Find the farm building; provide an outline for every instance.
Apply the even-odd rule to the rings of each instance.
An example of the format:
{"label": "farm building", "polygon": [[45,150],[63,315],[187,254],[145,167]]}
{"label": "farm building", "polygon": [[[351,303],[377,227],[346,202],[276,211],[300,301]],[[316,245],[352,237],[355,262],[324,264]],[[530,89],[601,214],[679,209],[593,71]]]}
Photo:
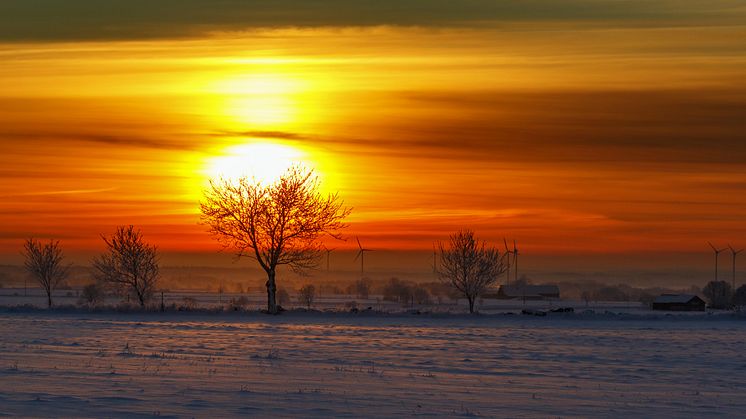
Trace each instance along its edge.
{"label": "farm building", "polygon": [[502,299],[517,299],[534,300],[557,299],[560,297],[560,291],[558,286],[554,285],[526,285],[514,286],[506,285],[500,287],[497,293],[496,297]]}
{"label": "farm building", "polygon": [[663,294],[655,299],[652,305],[652,310],[684,311],[704,311],[706,307],[706,302],[696,295],[682,294]]}

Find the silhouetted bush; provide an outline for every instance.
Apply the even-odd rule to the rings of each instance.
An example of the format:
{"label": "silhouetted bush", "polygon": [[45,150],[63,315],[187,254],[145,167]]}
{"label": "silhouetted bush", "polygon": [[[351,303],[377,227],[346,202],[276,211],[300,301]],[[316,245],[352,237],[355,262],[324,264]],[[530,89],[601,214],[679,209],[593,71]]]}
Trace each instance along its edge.
{"label": "silhouetted bush", "polygon": [[345,309],[352,311],[357,311],[358,307],[358,306],[357,302],[353,300],[354,301],[351,301],[345,302]]}
{"label": "silhouetted bush", "polygon": [[725,281],[711,281],[703,288],[702,292],[707,299],[711,308],[720,309],[726,309],[731,307],[733,292],[731,285]]}
{"label": "silhouetted bush", "polygon": [[198,304],[197,300],[195,298],[191,297],[184,297],[182,299],[180,307],[178,308],[180,311],[185,310],[193,310],[197,308]]}
{"label": "silhouetted bush", "polygon": [[83,287],[82,291],[80,295],[78,303],[81,305],[88,305],[89,307],[93,307],[103,302],[105,298],[105,294],[103,288],[99,285],[95,283],[91,283]]}
{"label": "silhouetted bush", "polygon": [[239,296],[241,297],[237,297],[231,298],[230,303],[229,305],[231,310],[236,311],[244,309],[249,303],[249,299],[245,296]]}
{"label": "silhouetted bush", "polygon": [[733,296],[733,304],[735,307],[742,308],[746,305],[746,283],[745,285],[741,285],[735,292]]}
{"label": "silhouetted bush", "polygon": [[370,293],[371,285],[371,280],[367,277],[355,281],[355,282],[348,287],[348,294],[353,295],[360,299],[368,299]]}
{"label": "silhouetted bush", "polygon": [[427,289],[421,286],[417,285],[412,290],[412,297],[415,303],[422,305],[427,305],[431,304],[430,294]]}
{"label": "silhouetted bush", "polygon": [[299,302],[305,305],[310,310],[311,307],[315,299],[316,290],[314,285],[308,284],[301,287],[298,291],[298,298]]}
{"label": "silhouetted bush", "polygon": [[410,301],[412,293],[412,288],[409,283],[403,281],[395,277],[389,279],[389,280],[383,289],[383,299],[387,301],[394,301],[403,303],[407,303]]}

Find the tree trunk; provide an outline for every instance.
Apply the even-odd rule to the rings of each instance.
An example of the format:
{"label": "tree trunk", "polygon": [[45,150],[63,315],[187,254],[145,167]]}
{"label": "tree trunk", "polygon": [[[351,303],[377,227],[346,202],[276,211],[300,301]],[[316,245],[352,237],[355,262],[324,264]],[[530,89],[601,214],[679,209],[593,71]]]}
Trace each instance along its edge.
{"label": "tree trunk", "polygon": [[145,297],[144,293],[141,293],[139,289],[135,288],[135,290],[138,300],[142,309],[145,305]]}
{"label": "tree trunk", "polygon": [[271,270],[267,272],[268,276],[268,279],[266,283],[268,300],[268,306],[267,310],[269,314],[277,314],[278,311],[276,301],[276,292],[275,271]]}
{"label": "tree trunk", "polygon": [[473,297],[468,297],[469,306],[469,310],[470,314],[473,314],[474,312],[474,306],[475,298]]}
{"label": "tree trunk", "polygon": [[52,303],[51,290],[47,290],[48,302],[48,308],[50,308],[52,307]]}

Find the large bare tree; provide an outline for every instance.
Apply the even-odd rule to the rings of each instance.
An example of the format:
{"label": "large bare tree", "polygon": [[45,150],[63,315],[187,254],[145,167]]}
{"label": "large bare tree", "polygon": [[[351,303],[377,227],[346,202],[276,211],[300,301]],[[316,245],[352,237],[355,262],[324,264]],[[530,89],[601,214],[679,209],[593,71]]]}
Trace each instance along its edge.
{"label": "large bare tree", "polygon": [[93,260],[94,274],[98,280],[124,289],[128,292],[134,294],[142,308],[152,296],[156,288],[159,277],[159,266],[156,246],[147,244],[144,240],[141,232],[131,225],[118,227],[115,233],[111,237],[101,236],[107,246],[107,252]]}
{"label": "large bare tree", "polygon": [[496,283],[500,275],[505,272],[505,264],[496,247],[490,247],[483,241],[476,239],[473,231],[466,229],[457,232],[450,236],[450,241],[448,246],[438,242],[440,257],[438,273],[441,280],[451,285],[468,299],[470,313],[474,313],[474,304],[478,297],[486,291],[488,287]]}
{"label": "large bare tree", "polygon": [[52,307],[52,292],[69,276],[70,266],[63,263],[64,259],[63,253],[58,241],[52,240],[48,243],[44,244],[32,238],[26,241],[24,247],[23,254],[25,258],[25,268],[46,292],[48,300],[48,307]]}
{"label": "large bare tree", "polygon": [[316,267],[323,248],[319,238],[325,235],[340,239],[339,230],[346,226],[343,221],[351,211],[336,194],[323,195],[319,189],[319,182],[312,170],[299,167],[291,167],[274,183],[265,184],[246,177],[233,180],[221,179],[212,181],[201,205],[202,221],[219,242],[226,248],[235,251],[237,257],[248,257],[257,261],[267,275],[267,311],[273,314],[278,312],[276,297],[276,268],[281,265],[286,265],[300,273]]}

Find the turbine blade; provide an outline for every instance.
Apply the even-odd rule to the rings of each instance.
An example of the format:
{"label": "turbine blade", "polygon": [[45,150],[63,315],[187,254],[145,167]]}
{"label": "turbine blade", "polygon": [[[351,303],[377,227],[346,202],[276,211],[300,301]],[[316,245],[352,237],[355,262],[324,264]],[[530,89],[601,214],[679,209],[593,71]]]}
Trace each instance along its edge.
{"label": "turbine blade", "polygon": [[709,241],[707,242],[712,249],[717,252],[717,248],[710,242]]}
{"label": "turbine blade", "polygon": [[359,237],[356,236],[357,243],[360,249],[362,249],[361,243],[360,242]]}

